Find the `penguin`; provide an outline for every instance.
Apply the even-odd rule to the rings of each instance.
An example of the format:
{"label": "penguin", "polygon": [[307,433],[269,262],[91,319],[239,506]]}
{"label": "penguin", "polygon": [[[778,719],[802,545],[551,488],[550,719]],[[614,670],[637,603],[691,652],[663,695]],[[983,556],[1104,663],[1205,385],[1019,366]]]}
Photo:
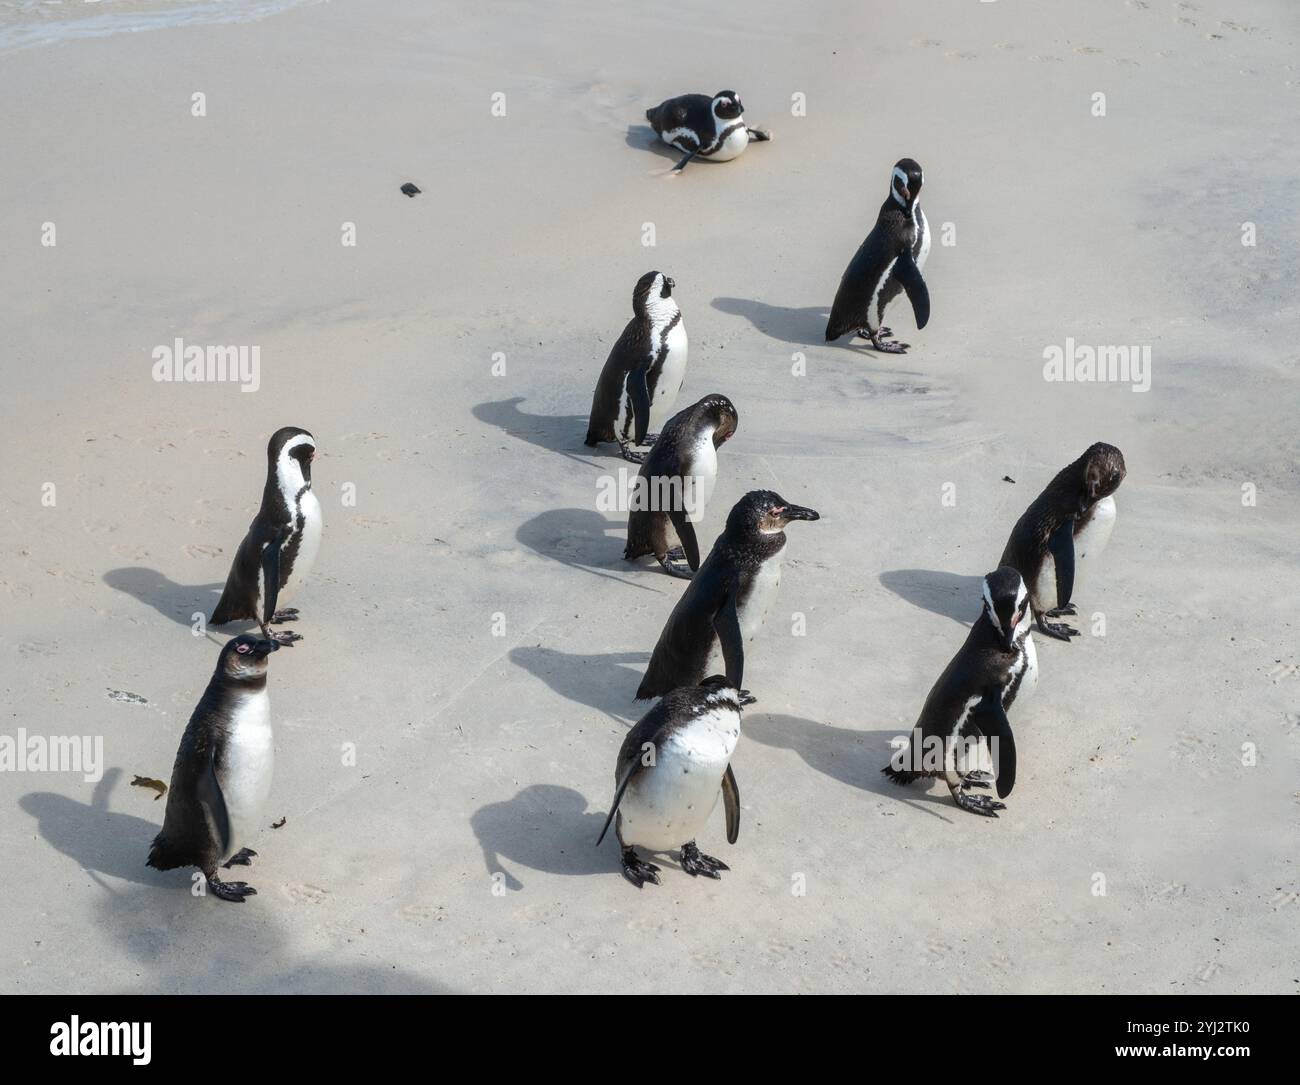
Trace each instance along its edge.
{"label": "penguin", "polygon": [[725,665],[726,678],[738,689],[743,683],[744,643],[756,636],[776,595],[781,573],[781,554],[786,542],[784,528],[794,520],[815,521],[821,518],[816,511],[789,503],[772,491],[750,491],[730,510],[725,529],[669,616],[636,695],[638,701],[658,697],[678,687],[696,685],[720,663]]}
{"label": "penguin", "polygon": [[269,632],[268,625],[297,619],[297,609],[278,610],[276,605],[299,587],[313,565],[320,543],[322,528],[321,507],[311,488],[311,463],[315,454],[314,438],[307,430],[287,426],[274,433],[268,445],[268,471],[261,506],[237,551],[222,595],[208,623],[217,626],[233,621],[249,619],[257,621],[264,635],[287,645],[303,638],[290,630]]}
{"label": "penguin", "polygon": [[739,156],[751,142],[769,141],[772,137],[768,131],[748,127],[743,120],[743,105],[734,91],[722,90],[711,98],[704,94],[689,94],[671,98],[646,111],[646,119],[663,142],[686,154],[673,168],[673,174],[680,173],[691,160],[698,157],[714,161],[728,161]]}
{"label": "penguin", "polygon": [[594,447],[601,441],[618,440],[623,457],[630,462],[643,463],[646,453],[632,449],[630,445],[648,446],[654,444],[660,428],[671,416],[685,373],[688,343],[680,309],[672,297],[675,281],[653,270],[640,277],[633,292],[634,315],[614,345],[602,369],[593,398],[586,445]]}
{"label": "penguin", "polygon": [[222,882],[216,869],[249,864],[257,853],[242,845],[255,833],[273,774],[273,742],[267,689],[268,655],[280,648],[277,640],[244,634],[224,644],[214,672],[182,736],[172,774],[162,829],[153,842],[146,865],[162,871],[192,865],[204,873],[209,891],[222,900],[240,902],[257,891],[245,882]]}
{"label": "penguin", "polygon": [[[1031,603],[1019,572],[1003,566],[983,578],[983,609],[962,646],[929,692],[908,745],[897,751],[882,773],[901,786],[923,777],[943,777],[957,806],[974,814],[995,818],[1006,805],[971,791],[995,786],[999,799],[1011,794],[1016,776],[1016,747],[1007,714],[1013,705],[1036,689],[1038,678],[1037,656],[1032,637]],[[992,774],[979,766],[986,756],[992,761]]]}
{"label": "penguin", "polygon": [[911,302],[918,331],[926,326],[930,312],[929,294],[921,270],[928,256],[931,240],[928,223],[918,201],[923,179],[921,166],[910,158],[903,158],[893,167],[889,195],[880,209],[876,225],[861,245],[842,276],[824,335],[828,342],[854,332],[870,340],[874,350],[886,353],[905,353],[910,344],[884,341],[892,336],[890,329],[881,326],[886,306],[904,289]]}
{"label": "penguin", "polygon": [[706,826],[721,793],[724,800],[727,842],[737,843],[740,821],[739,789],[730,762],[740,735],[741,709],[755,699],[719,674],[694,685],[669,691],[626,735],[620,749],[615,772],[615,796],[597,843],[599,847],[615,817],[624,877],[639,889],[647,881],[660,885],[659,867],[638,857],[637,846],[654,853],[680,848],[680,865],[690,875],[718,879],[728,865],[700,851],[695,839]]}
{"label": "penguin", "polygon": [[1017,569],[1028,587],[1037,626],[1043,634],[1067,642],[1080,632],[1062,622],[1048,622],[1048,618],[1078,614],[1072,601],[1083,572],[1092,567],[1109,540],[1117,515],[1113,495],[1127,474],[1123,453],[1113,445],[1099,442],[1089,447],[1077,460],[1059,472],[1014,525],[999,564]]}
{"label": "penguin", "polygon": [[629,516],[625,559],[632,560],[651,553],[668,573],[689,580],[701,564],[694,525],[702,520],[717,478],[717,450],[737,431],[738,415],[730,399],[719,394],[710,394],[671,418],[641,466]]}

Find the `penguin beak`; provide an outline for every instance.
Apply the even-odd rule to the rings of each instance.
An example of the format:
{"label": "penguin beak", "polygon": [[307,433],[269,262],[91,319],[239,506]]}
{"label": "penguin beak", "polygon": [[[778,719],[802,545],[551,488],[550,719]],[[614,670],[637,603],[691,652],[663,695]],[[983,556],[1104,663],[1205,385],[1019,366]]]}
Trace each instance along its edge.
{"label": "penguin beak", "polygon": [[810,521],[816,521],[820,519],[819,513],[812,509],[795,505],[788,505],[785,510],[781,515],[787,521],[799,520]]}
{"label": "penguin beak", "polygon": [[279,650],[280,645],[277,641],[270,639],[262,639],[255,644],[253,650],[254,657],[264,657],[270,653]]}

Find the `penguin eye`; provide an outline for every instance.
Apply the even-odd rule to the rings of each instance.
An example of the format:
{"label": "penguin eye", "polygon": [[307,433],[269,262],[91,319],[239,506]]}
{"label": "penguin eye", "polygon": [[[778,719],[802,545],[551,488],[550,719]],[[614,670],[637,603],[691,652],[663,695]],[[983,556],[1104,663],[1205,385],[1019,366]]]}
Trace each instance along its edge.
{"label": "penguin eye", "polygon": [[250,646],[247,644],[240,644],[235,647],[238,654],[247,654],[250,650]]}

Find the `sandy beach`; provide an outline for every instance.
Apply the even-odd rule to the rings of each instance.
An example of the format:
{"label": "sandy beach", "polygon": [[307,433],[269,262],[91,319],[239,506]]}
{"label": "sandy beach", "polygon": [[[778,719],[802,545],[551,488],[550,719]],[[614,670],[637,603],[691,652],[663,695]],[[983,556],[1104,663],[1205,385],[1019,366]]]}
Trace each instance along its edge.
{"label": "sandy beach", "polygon": [[[0,171],[0,290],[4,295],[0,580],[5,735],[100,737],[103,773],[0,771],[0,855],[10,892],[0,939],[0,991],[39,992],[1294,992],[1300,989],[1300,658],[1293,607],[1297,595],[1300,13],[1286,0],[1107,0],[657,4],[331,0],[92,35],[32,29],[30,5],[0,5],[0,92],[7,103]],[[680,407],[719,391],[740,413],[699,538],[707,550],[736,500],[762,487],[822,513],[791,528],[777,607],[746,657],[750,707],[733,761],[744,812],[738,843],[726,845],[720,807],[700,844],[732,867],[719,882],[690,877],[667,859],[661,885],[635,890],[620,874],[616,844],[596,845],[640,674],[684,582],[622,557],[626,516],[598,511],[599,480],[628,468],[613,446],[583,447],[595,377],[631,311],[632,285],[651,268],[673,276],[691,347]],[[286,424],[312,430],[325,537],[294,626],[306,639],[270,660],[276,773],[246,904],[192,897],[188,873],[144,867],[165,806],[132,777],[169,778],[179,738],[231,629],[195,632],[192,615],[210,613],[264,487],[268,436]],[[1095,440],[1118,445],[1128,462],[1113,539],[1081,598],[1076,641],[1038,640],[1040,688],[1015,721],[1020,778],[999,820],[967,816],[940,783],[896,789],[879,772],[980,610],[980,584],[1030,500]],[[873,223],[900,157],[924,164],[932,320],[919,332],[903,299],[888,314],[907,355],[822,338],[840,274]],[[773,141],[669,177],[677,153],[653,143],[644,110],[673,94],[734,88]],[[154,380],[155,352],[176,343],[245,347],[257,383]],[[1044,358],[1085,346],[1150,358],[1143,381],[1046,381]]]}

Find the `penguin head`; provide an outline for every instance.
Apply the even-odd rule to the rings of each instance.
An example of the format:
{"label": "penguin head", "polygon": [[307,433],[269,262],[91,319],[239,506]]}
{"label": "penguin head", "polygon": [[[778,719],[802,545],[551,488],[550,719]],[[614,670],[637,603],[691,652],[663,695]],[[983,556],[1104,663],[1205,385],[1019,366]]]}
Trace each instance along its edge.
{"label": "penguin head", "polygon": [[984,577],[982,588],[984,605],[983,610],[999,635],[1005,648],[1009,651],[1014,649],[1015,641],[1020,634],[1028,629],[1032,618],[1032,611],[1025,586],[1019,572],[1012,567],[1002,566]]}
{"label": "penguin head", "polygon": [[297,482],[296,476],[301,475],[303,482],[311,482],[311,464],[315,454],[314,436],[308,431],[298,427],[283,427],[273,434],[268,444],[268,462],[271,475],[282,479],[291,485]]}
{"label": "penguin head", "polygon": [[730,90],[722,90],[715,95],[712,102],[712,111],[715,118],[728,122],[737,120],[743,114],[743,106],[737,94]]}
{"label": "penguin head", "polygon": [[713,442],[715,449],[734,435],[738,426],[738,415],[734,406],[726,396],[715,393],[702,398],[693,408],[702,411],[705,417],[714,423]]}
{"label": "penguin head", "polygon": [[249,634],[243,634],[228,641],[222,650],[218,670],[226,677],[236,681],[248,681],[264,677],[267,671],[268,656],[280,647],[276,641]]}
{"label": "penguin head", "polygon": [[923,181],[923,173],[919,164],[914,159],[904,158],[895,163],[891,178],[891,196],[903,208],[910,209],[919,196]]}
{"label": "penguin head", "polygon": [[815,510],[789,503],[773,491],[750,491],[732,509],[727,519],[726,533],[736,538],[757,535],[773,535],[781,533],[790,522],[796,520],[816,521],[821,518]]}
{"label": "penguin head", "polygon": [[728,703],[738,710],[742,707],[756,702],[756,698],[747,690],[737,688],[726,676],[716,674],[703,679],[700,684],[700,688],[705,691],[705,700],[707,704]]}
{"label": "penguin head", "polygon": [[1092,445],[1081,458],[1084,467],[1082,491],[1080,495],[1080,511],[1084,511],[1097,501],[1114,493],[1119,487],[1126,475],[1126,467],[1122,452],[1113,445],[1099,442]]}
{"label": "penguin head", "polygon": [[671,298],[675,284],[674,280],[657,271],[651,271],[643,275],[638,281],[634,290],[633,302],[634,312],[638,317],[643,317],[663,304],[665,300]]}

